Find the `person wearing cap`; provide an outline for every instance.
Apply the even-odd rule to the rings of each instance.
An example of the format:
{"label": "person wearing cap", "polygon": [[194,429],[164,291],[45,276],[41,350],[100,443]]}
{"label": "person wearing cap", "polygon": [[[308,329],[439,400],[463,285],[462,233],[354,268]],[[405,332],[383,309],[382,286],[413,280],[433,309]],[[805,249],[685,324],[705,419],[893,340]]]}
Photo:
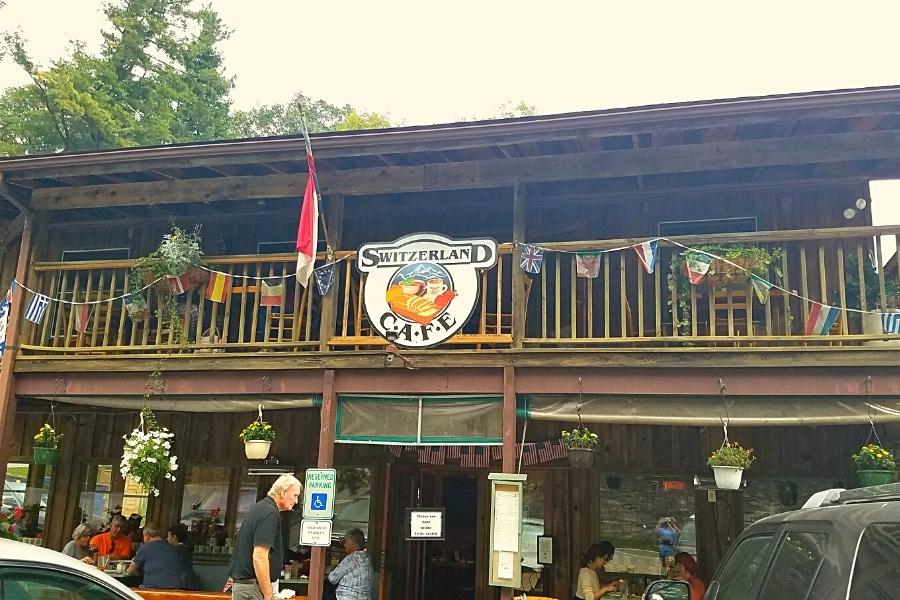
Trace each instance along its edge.
{"label": "person wearing cap", "polygon": [[672,517],[665,516],[660,518],[654,530],[658,540],[658,551],[661,564],[664,570],[667,568],[667,559],[675,555],[675,548],[680,532],[675,519]]}
{"label": "person wearing cap", "polygon": [[87,564],[94,564],[93,554],[90,548],[90,542],[94,532],[90,525],[86,523],[82,523],[72,532],[72,540],[67,543],[61,552],[66,555],[77,559]]}
{"label": "person wearing cap", "polygon": [[344,537],[342,542],[347,555],[333,571],[328,576],[328,581],[335,585],[335,595],[338,600],[369,600],[370,596],[373,574],[371,564],[365,548],[365,536],[360,529],[356,528],[349,531]]}

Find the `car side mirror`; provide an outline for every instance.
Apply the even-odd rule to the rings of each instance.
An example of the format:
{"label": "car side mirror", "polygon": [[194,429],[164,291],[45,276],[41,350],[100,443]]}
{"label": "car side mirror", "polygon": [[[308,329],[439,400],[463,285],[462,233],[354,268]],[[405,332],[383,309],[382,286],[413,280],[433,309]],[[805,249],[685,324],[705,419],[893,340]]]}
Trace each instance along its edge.
{"label": "car side mirror", "polygon": [[690,600],[690,588],[687,582],[666,580],[660,580],[652,583],[646,590],[643,596],[643,600]]}

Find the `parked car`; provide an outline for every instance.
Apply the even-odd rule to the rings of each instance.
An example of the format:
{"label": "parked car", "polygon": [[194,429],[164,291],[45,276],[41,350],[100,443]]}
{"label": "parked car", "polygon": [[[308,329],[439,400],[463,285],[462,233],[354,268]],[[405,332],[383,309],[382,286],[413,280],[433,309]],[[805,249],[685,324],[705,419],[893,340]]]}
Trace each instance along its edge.
{"label": "parked car", "polygon": [[771,516],[754,523],[737,538],[717,570],[705,596],[705,600],[875,600],[900,597],[900,488],[900,483],[852,490],[828,490],[814,494],[802,509]]}
{"label": "parked car", "polygon": [[141,600],[139,596],[111,577],[93,567],[55,551],[6,539],[0,539],[0,596],[4,600],[30,600],[38,598],[65,598],[69,600]]}
{"label": "parked car", "polygon": [[675,547],[675,553],[686,552],[690,554],[696,559],[697,552],[696,549],[696,525],[695,516],[692,514],[684,524],[679,534]]}
{"label": "parked car", "polygon": [[346,533],[355,528],[360,529],[368,540],[370,501],[370,496],[360,496],[355,498],[348,503],[335,515],[332,526],[332,542],[338,542]]}

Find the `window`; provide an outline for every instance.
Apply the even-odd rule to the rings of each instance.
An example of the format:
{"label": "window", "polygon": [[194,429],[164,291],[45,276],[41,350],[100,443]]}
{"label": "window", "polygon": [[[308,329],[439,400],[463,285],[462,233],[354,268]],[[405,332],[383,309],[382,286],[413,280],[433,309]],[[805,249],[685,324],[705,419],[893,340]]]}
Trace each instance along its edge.
{"label": "window", "polygon": [[103,585],[76,573],[66,573],[57,571],[50,567],[24,567],[16,565],[5,567],[0,572],[0,597],[4,600],[29,600],[47,598],[66,600],[114,600],[126,597],[118,593]]}
{"label": "window", "polygon": [[[188,526],[191,533],[193,544],[205,544],[207,540],[218,535],[225,522],[228,505],[228,493],[231,474],[231,469],[227,467],[206,467],[192,466],[186,471],[180,518],[180,522]],[[256,491],[254,487],[253,494],[255,500]]]}
{"label": "window", "polygon": [[141,486],[129,477],[123,482],[118,470],[118,466],[108,465],[85,465],[82,470],[82,488],[80,502],[83,519],[102,522],[107,522],[112,512],[119,512],[126,517],[136,513],[146,518],[148,496]]}
{"label": "window", "polygon": [[724,233],[749,232],[757,231],[757,219],[753,217],[739,217],[735,218],[708,219],[681,221],[675,221],[659,222],[658,227],[659,236],[671,236]]}
{"label": "window", "polygon": [[22,463],[9,463],[6,472],[3,492],[2,511],[12,510],[18,507],[25,510],[24,516],[16,525],[19,535],[26,538],[37,537],[43,532],[45,516],[49,493],[50,477],[52,467]]}
{"label": "window", "polygon": [[763,589],[761,596],[767,600],[801,600],[807,598],[823,561],[828,535],[822,532],[801,532],[793,531],[785,536],[778,550]]}
{"label": "window", "polygon": [[872,524],[866,528],[861,539],[856,559],[850,591],[849,600],[867,600],[893,598],[900,587],[900,524],[891,523],[889,524]]}
{"label": "window", "polygon": [[715,593],[711,596],[711,600],[751,600],[756,598],[757,576],[761,571],[769,555],[772,543],[772,535],[761,535],[745,539],[733,552],[720,573],[715,583],[717,587]]}

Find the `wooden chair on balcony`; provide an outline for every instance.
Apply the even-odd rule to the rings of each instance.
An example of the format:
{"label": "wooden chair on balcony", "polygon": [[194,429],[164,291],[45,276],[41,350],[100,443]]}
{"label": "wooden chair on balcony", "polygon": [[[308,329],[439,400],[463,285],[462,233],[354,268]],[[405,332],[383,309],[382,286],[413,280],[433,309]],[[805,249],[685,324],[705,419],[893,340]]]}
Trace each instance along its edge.
{"label": "wooden chair on balcony", "polygon": [[[512,334],[513,324],[513,316],[511,312],[507,313],[503,312],[486,312],[484,316],[484,334]],[[525,310],[526,316],[533,282],[532,277],[526,276],[524,280],[525,302]],[[498,319],[499,321],[499,332],[498,329]]]}

